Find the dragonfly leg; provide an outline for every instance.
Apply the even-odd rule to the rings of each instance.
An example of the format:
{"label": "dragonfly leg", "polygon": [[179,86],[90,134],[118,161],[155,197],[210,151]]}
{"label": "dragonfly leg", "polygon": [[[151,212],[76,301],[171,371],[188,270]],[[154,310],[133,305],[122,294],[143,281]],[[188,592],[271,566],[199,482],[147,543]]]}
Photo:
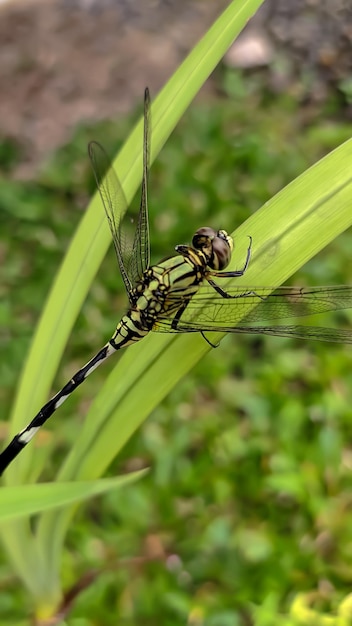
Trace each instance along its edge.
{"label": "dragonfly leg", "polygon": [[[171,327],[173,330],[177,330],[180,319],[186,308],[189,303],[188,299],[183,305],[176,313],[172,322]],[[200,331],[200,333],[206,342],[213,348],[217,348],[220,344],[221,343],[215,344],[213,344],[205,335],[203,331]]]}
{"label": "dragonfly leg", "polygon": [[243,276],[248,268],[251,256],[252,244],[252,238],[253,237],[249,236],[249,246],[248,244],[246,259],[244,265],[241,270],[227,271],[213,271],[213,270],[210,272],[212,276],[215,276],[223,278],[238,277]]}
{"label": "dragonfly leg", "polygon": [[178,323],[187,306],[189,302],[189,300],[187,300],[178,310],[175,315],[172,322],[171,327],[174,330],[176,330],[178,326]]}
{"label": "dragonfly leg", "polygon": [[[178,310],[172,322],[171,327],[173,330],[177,330],[178,324],[182,315],[187,307],[189,301],[186,301],[182,307]],[[205,335],[203,331],[200,331],[200,333],[206,342],[213,348],[217,348],[220,344],[213,344]]]}
{"label": "dragonfly leg", "polygon": [[[251,256],[252,242],[252,238],[253,237],[249,236],[249,242],[245,264],[241,270],[229,271],[218,271],[220,272],[212,271],[209,275],[224,278],[235,277],[239,277],[244,275],[248,267],[250,260]],[[265,300],[266,298],[258,294],[253,290],[252,290],[234,295],[230,295],[210,278],[207,278],[208,282],[214,289],[218,293],[224,298],[229,298],[236,299],[234,298],[254,297],[252,296],[258,297],[262,300]]]}
{"label": "dragonfly leg", "polygon": [[218,344],[213,344],[205,335],[203,331],[200,331],[200,333],[205,341],[213,348],[216,348],[220,346],[220,342],[216,343]]}
{"label": "dragonfly leg", "polygon": [[208,279],[209,284],[213,287],[216,292],[220,294],[223,298],[232,299],[251,297],[257,297],[261,299],[261,300],[265,300],[266,298],[258,294],[254,291],[253,290],[246,292],[240,293],[235,295],[231,295],[228,293],[212,280]]}

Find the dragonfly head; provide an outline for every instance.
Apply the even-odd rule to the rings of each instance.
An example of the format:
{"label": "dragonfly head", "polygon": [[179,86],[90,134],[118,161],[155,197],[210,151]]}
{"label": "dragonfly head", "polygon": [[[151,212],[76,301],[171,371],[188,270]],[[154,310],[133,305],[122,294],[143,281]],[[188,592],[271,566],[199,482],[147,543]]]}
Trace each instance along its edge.
{"label": "dragonfly head", "polygon": [[192,241],[192,244],[195,249],[201,251],[206,258],[207,264],[211,269],[218,270],[223,270],[230,262],[233,249],[233,238],[224,230],[217,231],[209,227],[202,227],[196,231]]}

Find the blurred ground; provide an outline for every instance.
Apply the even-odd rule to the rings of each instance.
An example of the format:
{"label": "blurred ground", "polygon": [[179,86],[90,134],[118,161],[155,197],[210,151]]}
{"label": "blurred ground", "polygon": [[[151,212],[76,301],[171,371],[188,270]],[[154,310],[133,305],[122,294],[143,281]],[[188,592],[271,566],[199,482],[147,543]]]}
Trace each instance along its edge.
{"label": "blurred ground", "polygon": [[67,140],[70,130],[81,122],[115,116],[128,111],[141,101],[145,85],[149,84],[152,94],[159,89],[226,3],[222,0],[214,3],[194,2],[153,2],[141,3],[131,2],[77,2],[37,0],[5,4],[0,13],[0,80],[2,87],[0,106],[0,134],[14,138],[25,148],[25,161],[30,165],[40,160],[50,151]]}
{"label": "blurred ground", "polygon": [[[27,177],[48,154],[67,140],[72,129],[81,122],[120,115],[133,108],[142,97],[144,86],[148,84],[153,94],[160,88],[214,19],[229,2],[225,0],[149,0],[143,3],[133,0],[11,0],[0,6],[0,137],[14,140],[20,145],[21,159],[18,175]],[[341,84],[351,72],[352,9],[348,0],[267,0],[243,36],[244,46],[228,56],[227,62],[244,67],[253,66],[265,67],[270,85],[279,91],[296,89],[298,99],[325,99],[329,86]]]}

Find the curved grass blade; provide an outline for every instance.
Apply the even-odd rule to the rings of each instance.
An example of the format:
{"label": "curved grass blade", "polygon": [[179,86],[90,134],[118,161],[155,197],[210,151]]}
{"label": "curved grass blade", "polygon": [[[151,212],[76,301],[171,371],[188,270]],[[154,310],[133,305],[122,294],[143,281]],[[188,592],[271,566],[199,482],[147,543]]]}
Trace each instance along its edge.
{"label": "curved grass blade", "polygon": [[[286,187],[240,227],[233,235],[237,244],[237,253],[233,258],[230,269],[240,266],[246,250],[248,233],[253,237],[253,258],[244,278],[236,280],[236,285],[264,284],[275,287],[287,278],[310,258],[352,224],[352,186],[351,182],[352,140],[338,148]],[[155,333],[150,335],[132,349],[125,352],[92,405],[83,428],[82,436],[70,453],[60,473],[60,480],[93,478],[101,475],[125,443],[158,403],[210,348],[203,338],[195,334],[170,336]],[[49,513],[44,515],[39,525],[40,541],[49,555],[52,571],[57,570],[61,543],[73,511],[66,510],[55,516]],[[221,339],[222,333],[215,333],[214,343]]]}
{"label": "curved grass blade", "polygon": [[[33,414],[47,397],[68,337],[86,294],[111,240],[105,217],[96,194],[89,206],[69,249],[56,279],[36,332],[22,377],[11,421],[11,435],[23,427],[29,414]],[[231,3],[176,72],[153,104],[153,144],[150,157],[152,162],[203,83],[213,70],[239,32],[264,0],[236,0]],[[55,602],[60,598],[59,565],[62,543],[72,508],[68,508],[65,514],[50,516],[47,512],[38,531],[35,545],[29,526],[23,522],[2,527],[2,537],[9,553],[16,551],[18,561],[14,556],[13,563],[18,573],[37,598],[43,598],[47,607],[55,607]],[[114,163],[128,204],[133,196],[139,184],[142,159],[140,148],[142,139],[142,126],[141,121],[133,131]],[[21,461],[8,471],[5,477],[6,484],[20,482],[33,473],[33,449],[27,448]],[[119,447],[126,435],[123,431],[116,440]],[[171,382],[161,386],[161,393],[165,395]],[[156,357],[155,347],[149,353],[149,357]],[[136,426],[136,413],[132,425],[132,431]],[[81,451],[88,439],[84,438],[82,444]],[[124,374],[124,385],[128,374],[127,370]],[[105,405],[103,418],[107,418]],[[148,361],[142,361],[144,368]],[[82,460],[78,457],[78,466]]]}
{"label": "curved grass blade", "polygon": [[[24,427],[30,415],[34,415],[47,398],[70,332],[92,281],[111,242],[111,237],[97,192],[92,200],[84,217],[81,222],[55,280],[36,331],[21,379],[12,414],[9,438]],[[149,160],[153,161],[188,106],[235,38],[264,0],[236,0],[231,3],[195,47],[154,101],[152,106],[153,142]],[[141,120],[136,126],[113,164],[118,176],[128,204],[137,190],[141,176],[143,156],[141,150],[143,133]],[[28,446],[15,465],[9,468],[4,478],[5,484],[17,484],[33,474],[33,447]]]}
{"label": "curved grass blade", "polygon": [[[233,258],[230,269],[240,266],[246,249],[248,233],[253,236],[253,257],[245,276],[236,280],[236,289],[247,290],[249,285],[267,284],[269,290],[285,280],[310,258],[352,224],[352,179],[349,166],[352,162],[352,139],[315,165],[285,188],[243,224],[233,235],[237,244],[237,253]],[[124,354],[90,409],[77,450],[72,452],[59,478],[78,476],[86,477],[104,470],[131,433],[168,391],[210,348],[200,336],[164,335],[153,334]],[[255,312],[255,301],[247,303],[242,315],[249,315],[251,307]],[[350,306],[350,287],[342,287],[342,293],[346,292],[346,305]],[[215,334],[214,344],[221,336],[220,332]],[[224,280],[225,290],[232,281]],[[159,385],[152,384],[152,379],[157,380]],[[137,401],[143,397],[143,403]]]}
{"label": "curved grass blade", "polygon": [[0,523],[32,515],[42,511],[46,511],[81,502],[90,498],[104,493],[113,489],[120,488],[135,481],[144,476],[147,470],[143,470],[122,476],[91,481],[71,482],[44,483],[22,486],[16,486],[6,489],[0,491]]}

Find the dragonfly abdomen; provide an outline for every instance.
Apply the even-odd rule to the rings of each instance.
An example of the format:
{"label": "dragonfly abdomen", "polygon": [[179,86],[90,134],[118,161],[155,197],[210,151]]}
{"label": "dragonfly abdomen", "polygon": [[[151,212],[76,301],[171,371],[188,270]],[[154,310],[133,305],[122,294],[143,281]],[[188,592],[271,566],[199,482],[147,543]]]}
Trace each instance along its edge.
{"label": "dragonfly abdomen", "polygon": [[78,386],[104,361],[117,349],[109,342],[82,368],[74,374],[70,381],[43,406],[37,414],[27,426],[15,436],[0,456],[0,475],[7,466],[31,440],[50,417],[65,401]]}
{"label": "dragonfly abdomen", "polygon": [[141,312],[137,309],[130,309],[121,319],[117,326],[114,334],[108,343],[116,350],[126,347],[138,341],[148,334],[151,329],[151,326],[148,327],[142,319]]}

